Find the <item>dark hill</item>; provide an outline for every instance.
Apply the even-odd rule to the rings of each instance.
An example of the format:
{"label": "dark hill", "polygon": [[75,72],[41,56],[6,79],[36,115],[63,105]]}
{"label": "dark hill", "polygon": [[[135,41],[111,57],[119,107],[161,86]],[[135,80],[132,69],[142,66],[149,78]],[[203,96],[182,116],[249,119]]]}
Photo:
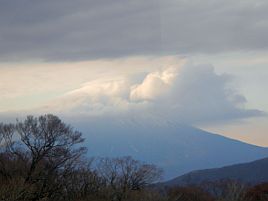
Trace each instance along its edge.
{"label": "dark hill", "polygon": [[256,184],[266,182],[268,182],[268,158],[263,158],[265,159],[257,160],[252,162],[240,164],[218,168],[202,170],[194,171],[184,175],[178,177],[162,184],[166,186],[176,186],[197,185],[209,181],[216,181],[228,179],[235,180],[246,183],[251,184]]}

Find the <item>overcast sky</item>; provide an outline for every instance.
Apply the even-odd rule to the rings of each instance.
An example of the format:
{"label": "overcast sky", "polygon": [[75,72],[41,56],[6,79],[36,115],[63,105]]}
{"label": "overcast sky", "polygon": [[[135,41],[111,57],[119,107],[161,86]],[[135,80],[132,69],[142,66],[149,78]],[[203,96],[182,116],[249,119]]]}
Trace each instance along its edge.
{"label": "overcast sky", "polygon": [[122,114],[129,116],[143,116],[149,114],[148,119],[160,118],[164,121],[173,119],[255,144],[268,146],[268,121],[266,115],[268,111],[268,96],[266,91],[268,84],[268,2],[264,0],[142,0],[117,0],[112,2],[107,0],[48,0],[44,1],[34,0],[1,0],[0,6],[0,103],[1,119],[14,114],[51,112],[61,115],[92,116],[96,115],[101,116],[113,115],[119,118]]}

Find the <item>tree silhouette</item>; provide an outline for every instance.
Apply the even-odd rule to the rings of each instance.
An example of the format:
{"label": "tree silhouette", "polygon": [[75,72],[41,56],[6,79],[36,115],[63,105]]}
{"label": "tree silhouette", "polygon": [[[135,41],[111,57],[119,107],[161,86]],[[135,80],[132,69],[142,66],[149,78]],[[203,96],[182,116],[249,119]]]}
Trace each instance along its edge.
{"label": "tree silhouette", "polygon": [[[2,148],[6,150],[5,155],[12,156],[9,158],[18,163],[23,164],[24,173],[20,175],[22,178],[24,188],[19,193],[17,200],[21,200],[25,199],[34,201],[44,197],[49,197],[54,196],[60,186],[59,178],[65,174],[76,165],[76,161],[85,153],[86,149],[83,147],[76,146],[84,141],[82,134],[63,122],[56,116],[49,114],[37,117],[29,116],[23,121],[18,121],[14,124],[0,124],[0,137]],[[3,175],[9,175],[7,168],[2,165],[1,170],[7,170]]]}

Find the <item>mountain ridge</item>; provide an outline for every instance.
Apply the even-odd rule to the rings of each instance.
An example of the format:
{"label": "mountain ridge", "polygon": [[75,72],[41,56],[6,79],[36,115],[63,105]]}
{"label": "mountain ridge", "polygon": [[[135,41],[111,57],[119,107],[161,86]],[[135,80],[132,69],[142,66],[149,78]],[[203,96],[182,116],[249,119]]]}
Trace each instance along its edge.
{"label": "mountain ridge", "polygon": [[125,123],[125,121],[119,121],[111,119],[106,121],[102,124],[89,121],[79,125],[74,125],[83,132],[86,139],[86,143],[89,152],[89,156],[96,157],[118,157],[127,155],[141,161],[152,163],[163,169],[165,173],[164,179],[167,180],[194,170],[219,167],[232,164],[248,162],[268,156],[268,148],[249,144],[222,136],[218,134],[210,133],[187,125],[174,123],[156,124],[147,124],[146,122],[136,123],[138,122]]}
{"label": "mountain ridge", "polygon": [[163,183],[160,185],[169,186],[177,186],[198,185],[204,182],[213,182],[223,180],[234,180],[249,184],[257,184],[265,182],[268,182],[268,157],[265,158],[246,163],[241,163],[223,167],[219,168],[206,169],[193,171]]}

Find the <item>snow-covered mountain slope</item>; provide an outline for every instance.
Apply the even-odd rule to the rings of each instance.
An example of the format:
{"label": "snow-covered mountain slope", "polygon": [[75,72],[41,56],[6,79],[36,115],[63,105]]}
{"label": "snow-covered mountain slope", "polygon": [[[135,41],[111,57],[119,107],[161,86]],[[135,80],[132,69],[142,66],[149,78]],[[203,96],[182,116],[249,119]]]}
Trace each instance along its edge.
{"label": "snow-covered mountain slope", "polygon": [[188,172],[194,170],[220,167],[228,165],[252,161],[258,159],[263,158],[268,156],[268,149],[245,143],[218,135],[209,133],[205,131],[189,126],[181,125],[176,123],[154,124],[150,124],[134,122],[110,122],[106,121],[102,124],[91,122],[81,125],[77,125],[83,132],[86,139],[86,144],[89,156],[104,156],[113,157],[130,155],[137,159],[155,164],[162,168],[165,172],[164,179],[169,179]]}

